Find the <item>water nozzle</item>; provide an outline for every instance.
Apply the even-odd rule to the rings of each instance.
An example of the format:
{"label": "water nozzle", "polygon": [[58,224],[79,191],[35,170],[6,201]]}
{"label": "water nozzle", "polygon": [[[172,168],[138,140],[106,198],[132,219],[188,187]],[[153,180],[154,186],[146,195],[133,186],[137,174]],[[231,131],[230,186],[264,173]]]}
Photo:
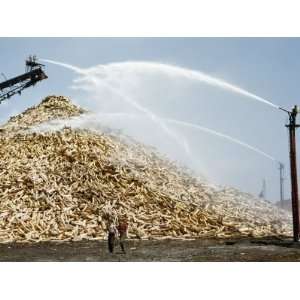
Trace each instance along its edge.
{"label": "water nozzle", "polygon": [[292,111],[292,113],[296,115],[296,114],[300,112],[299,107],[296,105],[295,105]]}

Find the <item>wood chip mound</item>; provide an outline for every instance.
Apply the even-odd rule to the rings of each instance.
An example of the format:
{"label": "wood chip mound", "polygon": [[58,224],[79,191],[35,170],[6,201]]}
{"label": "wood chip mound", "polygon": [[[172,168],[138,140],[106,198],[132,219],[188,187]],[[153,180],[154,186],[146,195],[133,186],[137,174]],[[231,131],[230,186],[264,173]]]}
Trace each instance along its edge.
{"label": "wood chip mound", "polygon": [[106,239],[108,222],[126,215],[129,223],[129,238],[150,239],[191,239],[205,237],[227,238],[248,236],[252,237],[281,236],[291,235],[291,215],[273,205],[232,188],[219,188],[198,179],[161,156],[150,148],[136,142],[129,142],[123,137],[102,132],[65,128],[59,131],[39,133],[28,131],[31,127],[46,121],[82,115],[86,111],[74,105],[65,97],[49,96],[38,105],[9,120],[0,130],[0,242],[78,241],[84,239]]}

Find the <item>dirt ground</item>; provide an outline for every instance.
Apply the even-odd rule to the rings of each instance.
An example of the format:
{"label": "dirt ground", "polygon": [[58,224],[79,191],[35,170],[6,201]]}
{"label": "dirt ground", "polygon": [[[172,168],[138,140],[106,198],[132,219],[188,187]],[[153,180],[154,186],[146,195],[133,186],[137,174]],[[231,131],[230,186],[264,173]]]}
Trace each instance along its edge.
{"label": "dirt ground", "polygon": [[205,262],[220,261],[224,262],[231,261],[300,261],[300,243],[294,243],[290,240],[271,239],[250,239],[228,240],[212,240],[214,239],[187,241],[172,240],[158,241],[139,241],[131,240],[126,242],[126,254],[121,253],[119,246],[116,247],[114,254],[109,254],[107,246],[107,242],[103,241],[59,242],[47,242],[32,244],[24,244],[16,243],[0,245],[0,261],[21,262],[69,261],[78,262],[96,262],[129,261],[133,262],[142,261],[184,261]]}

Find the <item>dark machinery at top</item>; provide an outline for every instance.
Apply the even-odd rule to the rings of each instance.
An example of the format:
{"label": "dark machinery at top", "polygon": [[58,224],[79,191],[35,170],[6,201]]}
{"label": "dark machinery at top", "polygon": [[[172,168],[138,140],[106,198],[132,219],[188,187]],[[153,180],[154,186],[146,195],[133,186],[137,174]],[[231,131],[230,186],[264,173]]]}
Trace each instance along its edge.
{"label": "dark machinery at top", "polygon": [[21,75],[4,81],[5,82],[0,82],[0,103],[16,94],[20,95],[23,90],[31,86],[33,86],[38,82],[48,78],[48,77],[44,72],[42,68],[45,66],[37,62],[36,56],[30,56],[26,61],[26,68],[25,73]]}

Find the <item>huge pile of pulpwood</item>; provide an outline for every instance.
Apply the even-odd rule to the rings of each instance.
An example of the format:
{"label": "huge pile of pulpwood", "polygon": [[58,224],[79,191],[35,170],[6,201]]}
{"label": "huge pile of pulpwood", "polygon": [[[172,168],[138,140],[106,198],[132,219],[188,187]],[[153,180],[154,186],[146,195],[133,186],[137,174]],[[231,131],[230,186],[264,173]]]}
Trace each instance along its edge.
{"label": "huge pile of pulpwood", "polygon": [[222,238],[248,236],[254,237],[291,235],[291,219],[288,213],[265,201],[261,200],[232,188],[219,188],[201,181],[184,171],[149,148],[136,142],[128,142],[117,136],[112,134],[67,128],[57,131],[33,132],[29,130],[32,126],[55,119],[69,118],[85,114],[84,110],[74,105],[65,97],[48,96],[38,105],[11,119],[0,129],[0,242],[30,242],[56,240],[104,239],[107,235],[107,226],[112,220],[117,222],[119,217],[127,215],[129,226],[129,238],[181,238],[218,237]]}

